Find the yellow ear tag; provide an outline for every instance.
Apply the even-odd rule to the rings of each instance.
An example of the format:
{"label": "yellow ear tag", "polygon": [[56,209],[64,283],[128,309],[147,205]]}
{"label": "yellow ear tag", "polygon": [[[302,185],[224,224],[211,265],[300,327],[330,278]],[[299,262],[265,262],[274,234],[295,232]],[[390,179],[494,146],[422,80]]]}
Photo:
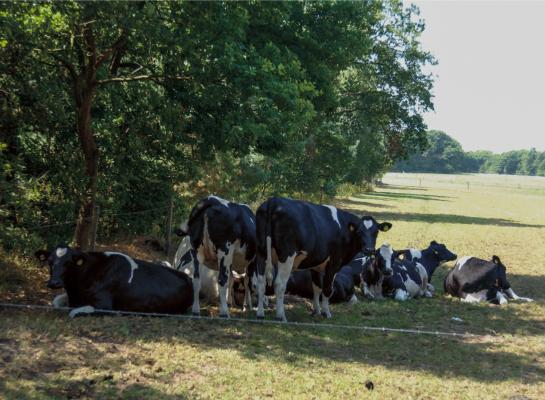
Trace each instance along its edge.
{"label": "yellow ear tag", "polygon": [[400,253],[398,257],[400,260],[404,260],[405,258],[404,254],[402,253],[401,254]]}
{"label": "yellow ear tag", "polygon": [[76,263],[78,266],[82,266],[83,264],[83,259],[79,259]]}
{"label": "yellow ear tag", "polygon": [[354,226],[351,224],[349,224],[349,229],[352,233],[355,229]]}
{"label": "yellow ear tag", "polygon": [[383,232],[386,232],[390,230],[390,226],[386,225],[385,225],[383,229]]}

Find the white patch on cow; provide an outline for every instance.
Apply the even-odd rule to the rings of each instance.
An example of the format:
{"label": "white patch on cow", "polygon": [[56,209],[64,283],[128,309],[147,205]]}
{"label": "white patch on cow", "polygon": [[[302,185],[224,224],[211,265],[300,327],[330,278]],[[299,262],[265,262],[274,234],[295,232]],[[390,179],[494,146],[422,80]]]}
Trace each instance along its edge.
{"label": "white patch on cow", "polygon": [[[200,315],[200,308],[199,295],[200,291],[201,283],[200,277],[195,279],[195,276],[192,280],[193,296],[192,313],[195,317],[196,316]],[[201,272],[200,269],[199,267],[199,272]]]}
{"label": "white patch on cow", "polygon": [[421,293],[421,287],[414,281],[409,277],[407,277],[407,278],[404,282],[405,287],[408,294],[411,298],[419,296]]}
{"label": "white patch on cow", "polygon": [[329,205],[324,205],[324,207],[327,207],[331,212],[333,220],[337,223],[340,228],[341,226],[338,217],[338,211],[336,207]]}
{"label": "white patch on cow", "polygon": [[292,255],[287,257],[285,261],[278,263],[278,272],[274,283],[274,287],[276,299],[276,319],[285,322],[287,321],[285,314],[284,305],[284,296],[286,288],[286,285],[293,267],[294,260],[297,255],[297,251]]}
{"label": "white patch on cow", "polygon": [[122,253],[114,252],[104,252],[105,255],[110,256],[119,256],[123,257],[129,262],[130,266],[131,269],[130,274],[128,281],[129,284],[131,284],[134,275],[134,271],[138,268],[138,266],[134,260],[130,257]]}
{"label": "white patch on cow", "polygon": [[525,297],[521,297],[519,296],[514,292],[512,288],[510,288],[506,290],[506,293],[508,297],[514,300],[518,300],[528,302],[533,302],[534,300],[530,298]]}
{"label": "white patch on cow", "polygon": [[373,220],[368,219],[364,219],[366,220],[363,220],[363,224],[365,227],[365,228],[369,230],[373,225]]}
{"label": "white patch on cow", "polygon": [[496,298],[501,306],[502,305],[509,303],[506,297],[504,296],[502,292],[498,290],[496,294]]}
{"label": "white patch on cow", "polygon": [[229,201],[226,200],[217,196],[213,195],[209,195],[208,198],[209,199],[214,199],[218,201],[224,206],[228,208],[229,204]]}
{"label": "white patch on cow", "polygon": [[357,303],[358,301],[357,297],[354,293],[348,302],[351,305],[353,305]]}
{"label": "white patch on cow", "polygon": [[62,256],[66,255],[68,249],[66,248],[57,248],[56,252],[56,256],[59,258],[64,257]]}
{"label": "white patch on cow", "polygon": [[363,257],[356,258],[352,261],[360,261],[362,266],[367,262],[368,258],[367,256],[363,256]]}
{"label": "white patch on cow", "polygon": [[[188,223],[188,221],[186,221],[182,223],[180,227],[180,230],[186,234],[189,232]],[[189,238],[188,239],[189,241]]]}
{"label": "white patch on cow", "polygon": [[258,275],[257,279],[258,281],[257,287],[258,295],[258,308],[256,313],[256,317],[259,318],[264,318],[264,308],[265,286],[265,275]]}
{"label": "white patch on cow", "polygon": [[484,301],[486,301],[486,298],[488,290],[487,289],[483,289],[483,290],[477,292],[471,293],[466,293],[464,297],[462,298],[462,302],[471,303],[476,303]]}
{"label": "white patch on cow", "polygon": [[403,265],[398,266],[401,267],[399,268],[405,271],[407,271],[407,268]]}
{"label": "white patch on cow", "polygon": [[412,259],[421,259],[422,257],[422,253],[421,251],[417,249],[412,248],[410,249],[409,249]]}
{"label": "white patch on cow", "polygon": [[159,264],[163,266],[168,268],[172,268],[172,265],[167,261],[161,261]]}
{"label": "white patch on cow", "polygon": [[459,259],[456,264],[458,266],[458,270],[462,270],[461,269],[470,258],[472,258],[472,256],[464,256]]}
{"label": "white patch on cow", "polygon": [[427,271],[424,266],[420,263],[416,261],[416,267],[420,276],[421,280],[420,293],[418,294],[422,297],[427,289],[428,281],[428,275]]}
{"label": "white patch on cow", "polygon": [[68,296],[65,292],[64,294],[58,295],[56,296],[52,302],[53,309],[54,308],[59,308],[64,307],[68,305]]}
{"label": "white patch on cow", "polygon": [[73,318],[80,314],[90,314],[94,313],[95,309],[93,306],[91,306],[87,305],[89,306],[85,306],[77,308],[76,308],[70,311],[69,316],[71,318]]}
{"label": "white patch on cow", "polygon": [[400,301],[404,301],[408,300],[411,296],[408,292],[402,289],[396,289],[394,299]]}
{"label": "white patch on cow", "polygon": [[386,269],[391,271],[392,267],[391,266],[391,261],[393,253],[393,250],[390,244],[386,243],[385,243],[380,247],[379,251],[381,256],[384,260],[385,261]]}

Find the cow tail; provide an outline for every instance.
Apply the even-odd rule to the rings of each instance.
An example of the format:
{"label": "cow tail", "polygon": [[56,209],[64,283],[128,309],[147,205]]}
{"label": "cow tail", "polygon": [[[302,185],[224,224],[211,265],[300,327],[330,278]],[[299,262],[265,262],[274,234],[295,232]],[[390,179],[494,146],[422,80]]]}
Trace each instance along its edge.
{"label": "cow tail", "polygon": [[267,254],[266,257],[265,274],[268,286],[272,285],[273,281],[273,273],[272,250],[272,216],[271,205],[270,201],[267,205],[267,213],[265,229],[266,235],[266,250]]}

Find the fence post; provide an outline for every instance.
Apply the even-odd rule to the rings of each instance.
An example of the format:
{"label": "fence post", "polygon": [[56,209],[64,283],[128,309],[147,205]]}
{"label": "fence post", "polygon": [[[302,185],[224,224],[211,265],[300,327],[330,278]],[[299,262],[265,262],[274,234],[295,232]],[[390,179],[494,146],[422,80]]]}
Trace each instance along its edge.
{"label": "fence post", "polygon": [[171,242],[172,225],[173,211],[174,198],[175,197],[171,196],[170,200],[169,209],[168,207],[166,234],[165,254],[168,256],[170,254]]}
{"label": "fence post", "polygon": [[95,205],[92,222],[92,231],[91,238],[90,251],[95,251],[96,242],[97,238],[98,222],[100,215],[100,207],[99,205]]}

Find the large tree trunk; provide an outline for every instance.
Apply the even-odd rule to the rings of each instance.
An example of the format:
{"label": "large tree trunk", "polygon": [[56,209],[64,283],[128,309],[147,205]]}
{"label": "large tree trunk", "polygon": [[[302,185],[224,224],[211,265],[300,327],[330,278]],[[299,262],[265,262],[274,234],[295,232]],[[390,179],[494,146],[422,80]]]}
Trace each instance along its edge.
{"label": "large tree trunk", "polygon": [[75,235],[76,246],[80,246],[85,251],[89,249],[90,245],[92,230],[92,222],[96,201],[96,197],[98,174],[98,163],[99,153],[92,130],[91,121],[91,107],[96,88],[95,71],[86,71],[88,72],[80,75],[74,84],[77,117],[76,126],[78,136],[84,157],[85,167],[85,175],[87,179],[80,201],[78,215],[78,220]]}

